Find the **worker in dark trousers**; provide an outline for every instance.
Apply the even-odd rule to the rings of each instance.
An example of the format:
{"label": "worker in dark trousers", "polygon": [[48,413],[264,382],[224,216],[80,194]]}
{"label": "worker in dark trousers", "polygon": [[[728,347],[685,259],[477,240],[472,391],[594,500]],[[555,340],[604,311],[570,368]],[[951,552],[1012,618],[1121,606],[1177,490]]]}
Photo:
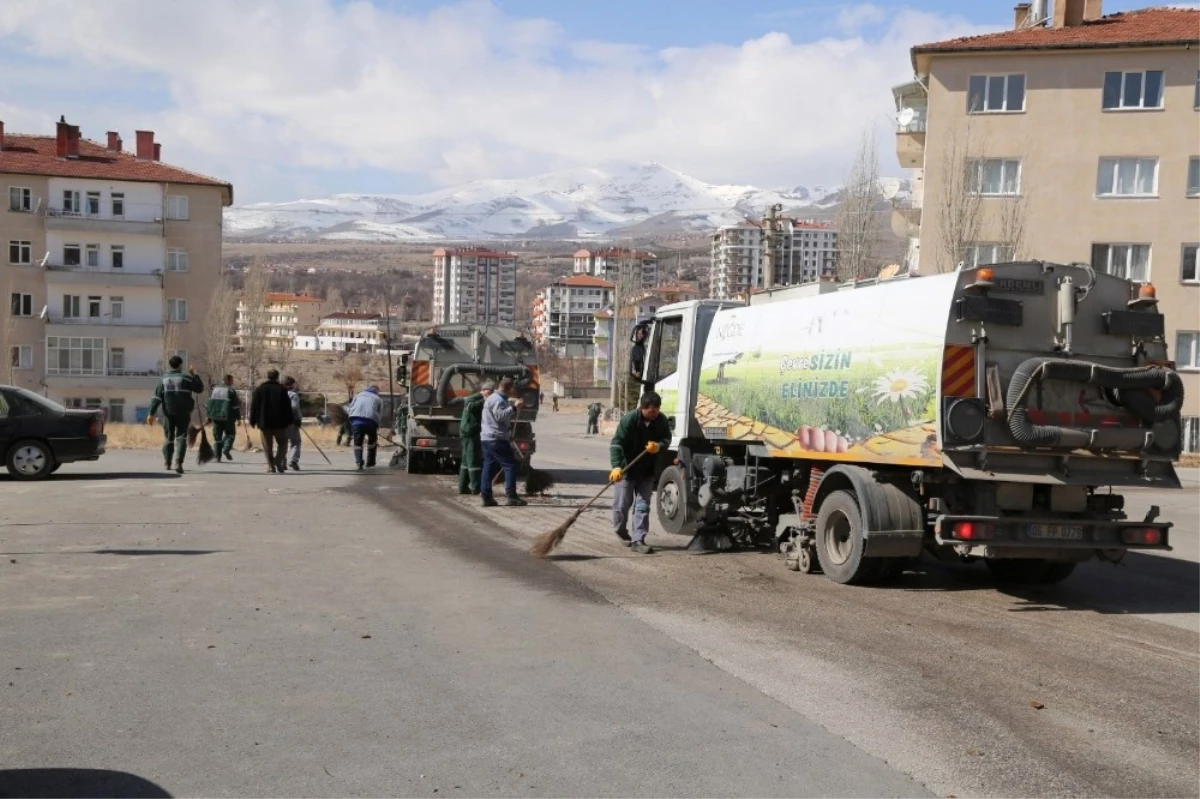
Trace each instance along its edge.
{"label": "worker in dark trousers", "polygon": [[195,408],[195,395],[203,391],[203,383],[190,366],[186,374],[182,372],[183,360],[179,355],[173,355],[168,362],[170,370],[161,377],[150,405],[146,424],[153,425],[155,412],[161,407],[164,438],[162,452],[166,469],[170,470],[174,461],[174,471],[182,475],[187,443],[187,432],[192,412]]}
{"label": "worker in dark trousers", "polygon": [[482,447],[480,438],[484,405],[486,400],[494,391],[495,383],[488,379],[480,387],[480,391],[466,398],[460,421],[460,438],[462,448],[458,486],[459,494],[468,495],[480,493],[480,479],[482,467]]}
{"label": "worker in dark trousers", "polygon": [[587,435],[599,434],[598,423],[601,411],[601,407],[599,402],[595,402],[588,406],[587,419]]}
{"label": "worker in dark trousers", "polygon": [[377,444],[379,423],[383,408],[382,400],[379,396],[378,387],[371,385],[355,396],[348,409],[349,419],[353,433],[353,451],[357,470],[362,470],[364,466],[364,442],[366,445],[365,467],[370,469],[376,465]]}
{"label": "worker in dark trousers", "polygon": [[234,379],[232,375],[226,374],[221,385],[213,387],[206,404],[206,414],[212,423],[214,452],[219,462],[223,458],[232,461],[231,454],[235,440],[237,423],[242,419],[242,414],[239,396],[233,387]]}
{"label": "worker in dark trousers", "polygon": [[298,471],[302,444],[302,438],[300,428],[302,421],[302,414],[300,408],[300,400],[296,380],[290,376],[286,376],[282,381],[287,394],[292,413],[293,423],[289,425],[285,433],[288,443],[287,466],[294,471]]}
{"label": "worker in dark trousers", "polygon": [[484,456],[479,488],[483,507],[493,507],[498,505],[492,493],[492,478],[498,471],[503,470],[505,478],[506,505],[514,507],[526,506],[527,502],[517,495],[516,480],[518,468],[511,441],[514,422],[525,404],[520,398],[510,402],[508,395],[514,390],[514,380],[506,377],[501,380],[495,392],[485,401],[481,421],[481,444]]}
{"label": "worker in dark trousers", "polygon": [[[629,542],[630,550],[639,554],[650,554],[655,551],[645,541],[650,525],[650,503],[654,488],[655,460],[653,456],[670,444],[671,431],[666,418],[661,413],[661,398],[656,392],[648,392],[639,399],[638,407],[623,416],[610,443],[611,482],[615,483],[612,517],[613,529],[617,536]],[[643,457],[636,463],[632,462],[642,452],[648,453],[648,457]],[[632,510],[632,532],[628,526],[631,506]]]}

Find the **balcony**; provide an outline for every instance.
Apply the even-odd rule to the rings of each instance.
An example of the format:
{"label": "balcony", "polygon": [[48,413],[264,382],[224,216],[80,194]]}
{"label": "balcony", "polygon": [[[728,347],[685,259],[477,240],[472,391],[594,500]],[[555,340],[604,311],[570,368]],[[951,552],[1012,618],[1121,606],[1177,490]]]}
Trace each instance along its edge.
{"label": "balcony", "polygon": [[891,228],[896,235],[903,238],[908,238],[918,235],[920,229],[922,214],[922,208],[920,204],[909,199],[894,201],[891,221]]}
{"label": "balcony", "polygon": [[161,270],[157,273],[136,272],[128,270],[85,266],[81,264],[71,265],[58,263],[46,265],[46,284],[71,285],[83,285],[101,287],[137,287],[160,288],[162,284]]}
{"label": "balcony", "polygon": [[[924,167],[927,118],[925,108],[905,108],[898,118],[896,131],[897,135],[897,157],[901,167],[918,169]],[[913,111],[911,115],[907,114],[908,111]]]}
{"label": "balcony", "polygon": [[155,324],[144,322],[133,322],[123,319],[113,319],[109,317],[64,317],[60,314],[51,314],[47,318],[46,336],[88,337],[138,339],[152,339],[161,338],[163,334],[163,322]]}
{"label": "balcony", "polygon": [[60,389],[126,389],[151,391],[155,388],[162,373],[160,369],[133,370],[117,369],[109,369],[105,373],[95,374],[77,374],[49,372],[43,377],[47,388]]}
{"label": "balcony", "polygon": [[45,223],[47,231],[70,231],[104,233],[114,233],[126,235],[146,235],[163,236],[165,229],[163,219],[155,217],[124,215],[118,216],[67,211],[62,210],[61,206],[48,206],[45,212]]}

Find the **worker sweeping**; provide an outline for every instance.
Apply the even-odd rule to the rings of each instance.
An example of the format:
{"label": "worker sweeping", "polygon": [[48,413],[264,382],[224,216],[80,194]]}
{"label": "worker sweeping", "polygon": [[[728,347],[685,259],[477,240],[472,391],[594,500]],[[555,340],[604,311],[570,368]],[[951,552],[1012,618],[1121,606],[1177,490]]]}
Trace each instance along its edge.
{"label": "worker sweeping", "polygon": [[461,453],[458,492],[464,495],[476,495],[480,493],[480,482],[482,467],[482,454],[481,433],[483,409],[486,399],[491,396],[495,388],[495,382],[488,380],[482,383],[478,392],[467,397],[460,420]]}
{"label": "worker sweeping", "polygon": [[376,460],[378,433],[380,419],[383,409],[383,403],[376,386],[371,385],[354,397],[348,409],[349,420],[352,432],[354,458],[358,470],[364,469],[364,441],[366,445],[365,467],[370,468],[375,466]]}
{"label": "worker sweeping", "polygon": [[212,423],[214,452],[218,461],[223,458],[232,462],[231,454],[235,440],[237,423],[242,419],[242,413],[239,396],[233,387],[234,379],[232,375],[226,374],[221,385],[213,387],[206,404],[206,411],[208,418]]}
{"label": "worker sweeping", "polygon": [[[631,551],[640,554],[651,554],[655,551],[644,541],[649,531],[651,498],[654,487],[655,467],[654,458],[637,458],[643,451],[652,456],[670,444],[671,430],[665,417],[661,415],[661,397],[652,391],[642,395],[636,408],[623,416],[610,443],[611,482],[616,484],[612,512],[613,529],[617,536],[629,543]],[[631,507],[632,511],[632,532],[628,526]]]}
{"label": "worker sweeping", "polygon": [[195,404],[194,394],[203,392],[203,383],[190,366],[186,374],[182,372],[183,360],[179,355],[172,355],[168,362],[170,370],[161,377],[150,405],[146,424],[153,425],[155,412],[161,408],[164,437],[162,451],[166,470],[174,469],[179,474],[183,473],[183,463],[186,452],[188,427]]}

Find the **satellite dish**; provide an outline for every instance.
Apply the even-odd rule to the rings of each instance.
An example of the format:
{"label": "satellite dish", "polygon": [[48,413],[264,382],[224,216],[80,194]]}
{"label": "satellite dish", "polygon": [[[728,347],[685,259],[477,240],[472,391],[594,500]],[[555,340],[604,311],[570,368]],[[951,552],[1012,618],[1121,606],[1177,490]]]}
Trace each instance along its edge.
{"label": "satellite dish", "polygon": [[910,107],[901,109],[897,116],[897,122],[902,126],[907,126],[915,119],[915,110]]}
{"label": "satellite dish", "polygon": [[891,200],[895,198],[899,193],[902,185],[900,180],[896,178],[884,178],[880,180],[880,190],[884,199]]}
{"label": "satellite dish", "polygon": [[48,313],[48,306],[43,306],[37,317],[41,320],[46,320]]}

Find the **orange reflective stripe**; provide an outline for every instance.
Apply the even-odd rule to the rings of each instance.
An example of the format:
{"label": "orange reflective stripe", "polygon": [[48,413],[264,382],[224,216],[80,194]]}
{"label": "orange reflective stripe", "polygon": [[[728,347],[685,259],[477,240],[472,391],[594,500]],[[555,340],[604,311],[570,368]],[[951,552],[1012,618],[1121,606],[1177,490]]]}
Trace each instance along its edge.
{"label": "orange reflective stripe", "polygon": [[414,361],[411,366],[410,377],[412,386],[429,384],[430,380],[430,366],[428,361]]}
{"label": "orange reflective stripe", "polygon": [[975,385],[976,373],[974,348],[969,346],[947,345],[944,349],[944,353],[941,386],[943,396],[971,397],[976,395]]}

